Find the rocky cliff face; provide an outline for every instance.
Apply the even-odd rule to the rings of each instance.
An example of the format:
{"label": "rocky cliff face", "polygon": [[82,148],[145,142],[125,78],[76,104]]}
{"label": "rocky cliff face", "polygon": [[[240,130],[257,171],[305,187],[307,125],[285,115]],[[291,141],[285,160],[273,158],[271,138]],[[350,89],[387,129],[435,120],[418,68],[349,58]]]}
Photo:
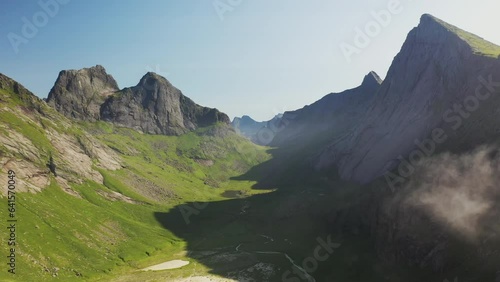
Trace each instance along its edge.
{"label": "rocky cliff face", "polygon": [[287,146],[295,144],[302,145],[306,144],[314,140],[323,139],[327,140],[336,139],[340,139],[344,136],[345,132],[354,127],[373,100],[375,94],[378,90],[382,81],[375,72],[371,72],[364,77],[362,84],[358,87],[339,93],[332,93],[326,96],[314,103],[301,109],[291,112],[287,112],[283,115],[282,124],[271,144],[274,146]]}
{"label": "rocky cliff face", "polygon": [[500,62],[497,58],[500,48],[476,36],[461,30],[429,15],[423,15],[419,25],[410,32],[400,52],[395,58],[384,81],[375,95],[376,97],[367,109],[360,122],[349,132],[349,136],[342,141],[333,143],[318,157],[316,164],[319,169],[335,162],[342,178],[363,183],[371,181],[398,165],[400,156],[406,157],[417,148],[418,143],[430,137],[434,129],[443,129],[451,137],[446,145],[453,148],[462,147],[472,147],[493,138],[499,130],[498,112],[493,105],[499,103],[498,87],[500,79]]}
{"label": "rocky cliff face", "polygon": [[113,93],[119,90],[117,83],[111,75],[107,74],[103,66],[98,65],[90,68],[86,68],[79,70],[65,70],[60,72],[56,81],[47,98],[47,103],[56,109],[61,113],[68,117],[84,120],[94,121],[100,119],[100,107],[107,97]]}
{"label": "rocky cliff face", "polygon": [[[85,180],[91,180],[102,184],[103,178],[96,168],[115,170],[121,168],[121,160],[111,149],[73,124],[66,118],[58,113],[20,84],[4,75],[0,74],[0,100],[3,105],[0,111],[0,177],[7,178],[7,170],[15,170],[18,175],[18,190],[24,192],[40,192],[50,184],[51,174],[59,185],[68,193],[72,193],[68,183],[81,183]],[[0,194],[6,194],[5,190]]]}
{"label": "rocky cliff face", "polygon": [[[366,205],[365,224],[370,226],[379,255],[387,260],[440,272],[452,269],[458,272],[465,265],[474,265],[479,281],[493,281],[498,267],[490,263],[499,259],[499,254],[493,251],[500,242],[497,230],[500,226],[493,220],[499,213],[497,180],[498,170],[498,135],[500,128],[498,105],[500,105],[500,48],[480,38],[441,21],[429,15],[424,15],[418,27],[411,31],[400,52],[396,57],[374,100],[358,125],[353,128],[341,142],[332,142],[315,161],[318,166],[336,164],[343,179],[366,183],[378,178],[366,188],[373,193],[373,198]],[[392,186],[383,175],[390,170],[400,182],[397,187]]]}
{"label": "rocky cliff face", "polygon": [[204,127],[219,122],[230,124],[228,116],[215,109],[199,106],[190,99],[185,96],[166,79],[154,73],[147,73],[140,81],[138,85],[134,87],[125,89],[108,98],[101,107],[101,116],[102,120],[109,121],[119,125],[140,130],[147,133],[155,134],[178,135],[195,129],[199,127]]}
{"label": "rocky cliff face", "polygon": [[[394,60],[383,83],[369,74],[361,87],[338,94],[332,94],[311,105],[297,111],[285,113],[284,118],[290,122],[273,140],[273,144],[282,148],[299,144],[319,144],[311,156],[312,165],[318,170],[336,167],[342,179],[369,185],[363,187],[371,197],[361,205],[365,212],[360,218],[361,225],[369,227],[381,259],[439,272],[472,266],[462,258],[474,261],[476,270],[485,275],[475,280],[482,281],[493,281],[497,267],[491,263],[500,259],[495,249],[500,243],[499,226],[493,219],[499,215],[498,162],[500,119],[500,47],[429,15],[423,15],[419,25],[410,32],[401,50]],[[392,187],[383,176],[389,171],[401,179],[399,187]]]}
{"label": "rocky cliff face", "polygon": [[90,121],[103,120],[115,123],[122,126],[153,134],[179,135],[200,127],[208,126],[218,122],[229,123],[229,118],[218,110],[199,106],[190,99],[186,97],[166,79],[154,73],[148,73],[142,78],[137,86],[120,90],[112,76],[108,75],[102,65],[90,68],[79,70],[62,71],[59,76],[47,99],[47,103],[66,116],[77,119]]}

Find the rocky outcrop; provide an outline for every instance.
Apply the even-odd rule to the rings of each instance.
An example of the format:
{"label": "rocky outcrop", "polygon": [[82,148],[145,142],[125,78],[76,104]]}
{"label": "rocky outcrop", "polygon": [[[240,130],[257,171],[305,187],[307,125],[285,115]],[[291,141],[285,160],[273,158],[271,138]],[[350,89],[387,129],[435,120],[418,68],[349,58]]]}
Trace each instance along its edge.
{"label": "rocky outcrop", "polygon": [[47,103],[66,116],[80,120],[91,121],[102,120],[112,122],[120,126],[131,128],[152,134],[179,135],[193,130],[197,128],[212,125],[218,122],[229,124],[229,117],[215,109],[200,106],[184,95],[168,81],[164,78],[154,73],[148,73],[142,78],[137,86],[119,90],[115,80],[108,74],[102,66],[95,67],[78,70],[61,71],[58,78],[47,99]]}
{"label": "rocky outcrop", "polygon": [[72,118],[83,120],[95,121],[100,119],[100,107],[107,97],[113,93],[119,90],[117,83],[111,75],[107,74],[103,66],[98,65],[94,67],[77,70],[65,70],[60,72],[56,81],[47,98],[47,103],[66,116]]}
{"label": "rocky outcrop", "polygon": [[13,80],[0,74],[0,101],[5,102],[5,106],[0,108],[1,117],[11,117],[0,122],[0,176],[6,178],[7,171],[12,170],[17,172],[19,192],[40,192],[49,185],[52,176],[66,192],[71,191],[67,183],[82,183],[87,180],[103,183],[103,177],[96,168],[114,170],[122,168],[121,161],[117,154],[111,149],[80,128],[78,128],[69,120],[48,106],[40,99]]}
{"label": "rocky outcrop", "polygon": [[190,99],[182,94],[180,90],[176,88],[165,78],[150,72],[142,78],[137,86],[124,89],[108,98],[101,107],[101,119],[115,124],[153,134],[179,135],[194,130],[199,127],[205,127],[220,122],[228,124],[230,123],[229,117],[215,109],[199,106]]}

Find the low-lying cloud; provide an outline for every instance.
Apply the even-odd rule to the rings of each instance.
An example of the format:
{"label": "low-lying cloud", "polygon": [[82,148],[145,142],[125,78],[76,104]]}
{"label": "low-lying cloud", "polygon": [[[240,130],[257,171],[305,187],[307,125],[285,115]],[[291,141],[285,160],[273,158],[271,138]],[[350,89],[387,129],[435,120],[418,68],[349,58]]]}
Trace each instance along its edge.
{"label": "low-lying cloud", "polygon": [[500,169],[497,149],[489,147],[482,147],[472,152],[464,155],[456,155],[445,153],[431,158],[423,162],[410,182],[408,187],[411,192],[406,200],[412,205],[425,213],[433,219],[443,224],[456,234],[463,236],[468,239],[475,240],[482,236],[490,224],[488,219],[496,212],[495,200],[500,193],[498,185],[500,178]]}

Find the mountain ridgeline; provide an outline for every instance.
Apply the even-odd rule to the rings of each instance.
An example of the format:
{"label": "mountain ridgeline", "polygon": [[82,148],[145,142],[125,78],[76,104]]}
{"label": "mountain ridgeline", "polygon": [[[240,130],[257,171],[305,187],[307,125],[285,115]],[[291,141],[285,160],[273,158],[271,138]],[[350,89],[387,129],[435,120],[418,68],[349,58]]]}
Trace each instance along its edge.
{"label": "mountain ridgeline", "polygon": [[285,113],[282,119],[288,122],[276,135],[272,141],[270,146],[291,146],[309,142],[313,140],[327,140],[343,134],[354,127],[360,120],[361,116],[368,108],[380,87],[382,81],[378,75],[374,72],[370,72],[364,78],[360,86],[340,93],[332,93],[324,97],[318,101],[301,109],[294,111]]}
{"label": "mountain ridgeline", "polygon": [[[151,72],[144,75],[136,86],[120,89],[113,77],[101,66],[60,72],[45,102],[12,79],[0,73],[0,180],[15,182],[16,202],[20,226],[16,249],[17,277],[3,271],[0,276],[1,281],[174,281],[359,281],[384,282],[500,281],[500,225],[498,221],[500,214],[500,47],[427,14],[409,34],[383,80],[373,70],[365,76],[358,87],[330,94],[303,108],[283,113],[266,122],[258,122],[247,116],[230,121],[227,115],[215,109],[199,106],[163,77]],[[184,267],[159,271],[142,271],[167,260],[166,266],[182,261]],[[13,253],[4,238],[0,251]],[[9,218],[6,208],[0,210],[0,217]],[[4,189],[0,197],[5,198],[8,192]]]}
{"label": "mountain ridgeline", "polygon": [[[317,165],[323,168],[325,159],[336,164],[342,178],[366,183],[380,176],[397,165],[399,156],[407,157],[418,146],[417,142],[428,138],[435,129],[451,129],[449,142],[442,145],[457,146],[461,144],[474,147],[495,137],[499,127],[498,112],[490,106],[497,104],[500,98],[498,85],[495,90],[495,81],[500,81],[500,48],[490,44],[476,36],[461,30],[429,15],[423,15],[419,25],[410,32],[400,52],[395,58],[373,102],[364,114],[361,121],[339,145],[331,146],[322,152]],[[472,118],[461,116],[457,107],[474,114]],[[458,116],[462,120],[460,126],[454,121]],[[491,92],[486,99],[482,99],[487,92]],[[476,98],[479,89],[481,94]]]}
{"label": "mountain ridgeline", "polygon": [[215,124],[219,122],[229,124],[229,117],[215,109],[200,106],[184,95],[165,78],[151,72],[143,76],[138,85],[120,90],[116,82],[111,75],[107,74],[104,68],[99,66],[77,70],[61,71],[47,99],[47,103],[52,106],[67,117],[88,121],[95,121],[99,120],[112,122],[121,126],[152,134],[178,135],[192,131],[198,128]]}
{"label": "mountain ridgeline", "polygon": [[276,130],[281,124],[283,114],[278,114],[274,117],[268,121],[257,122],[250,117],[246,115],[241,117],[235,117],[231,124],[237,133],[247,138],[256,144],[261,145],[268,145],[273,138]]}
{"label": "mountain ridgeline", "polygon": [[339,93],[332,93],[312,104],[296,111],[285,112],[282,118],[287,123],[275,135],[270,145],[276,147],[305,146],[314,141],[316,151],[309,159],[311,166],[318,170],[335,167],[343,179],[366,184],[395,168],[400,163],[399,156],[406,157],[431,135],[434,129],[451,130],[450,137],[439,149],[469,149],[481,144],[496,140],[500,125],[495,105],[500,101],[499,89],[500,79],[500,47],[425,13],[417,27],[411,31],[383,81],[374,72],[370,72],[359,87]]}
{"label": "mountain ridgeline", "polygon": [[[0,198],[10,198],[11,215],[22,220],[22,228],[16,229],[18,233],[11,237],[16,245],[1,244],[0,251],[12,254],[10,272],[0,272],[0,281],[112,281],[116,279],[125,281],[149,280],[153,274],[139,271],[150,263],[145,261],[149,257],[178,259],[180,254],[185,253],[186,241],[162,226],[155,213],[172,210],[176,217],[168,223],[184,229],[192,218],[187,214],[179,213],[178,205],[187,206],[190,201],[205,202],[227,200],[223,194],[227,189],[231,195],[252,196],[251,184],[230,180],[269,158],[264,149],[239,136],[224,122],[214,122],[226,118],[214,110],[200,107],[179,93],[168,93],[176,99],[188,126],[182,128],[173,123],[159,123],[153,132],[180,133],[196,126],[203,126],[181,135],[147,134],[143,132],[144,125],[104,122],[97,107],[87,107],[81,101],[93,101],[97,97],[113,97],[121,92],[110,93],[114,85],[95,68],[90,70],[62,72],[59,82],[66,81],[70,90],[57,98],[73,108],[56,107],[59,103],[51,104],[54,108],[9,77],[0,73],[0,179],[10,179],[10,190],[1,189]],[[159,97],[150,99],[164,99],[166,80],[162,79],[156,89],[137,94],[156,93]],[[120,273],[127,273],[131,266],[135,271],[128,280],[119,279]],[[168,281],[184,277],[183,268]],[[8,209],[1,209],[0,216],[9,218]],[[241,207],[236,206],[226,209],[236,213]],[[139,109],[150,110],[147,103]],[[58,84],[54,91],[65,89]],[[142,92],[140,87],[129,91]],[[92,97],[90,89],[94,89],[96,94]],[[189,271],[197,269],[188,266]]]}
{"label": "mountain ridgeline", "polygon": [[[461,273],[463,281],[500,281],[495,262],[500,261],[500,256],[489,251],[500,244],[500,225],[494,220],[500,213],[498,181],[500,140],[500,47],[425,13],[421,18],[419,25],[409,33],[399,53],[394,59],[383,82],[373,71],[366,76],[361,86],[341,93],[330,94],[310,105],[298,110],[284,113],[285,126],[276,133],[270,145],[275,147],[275,159],[273,169],[290,163],[290,155],[300,155],[300,166],[304,172],[309,168],[323,174],[331,181],[340,179],[351,185],[361,185],[368,198],[357,205],[363,208],[356,223],[351,222],[347,229],[355,228],[351,234],[357,234],[357,228],[365,228],[374,240],[379,257],[387,261],[426,268],[438,273]],[[284,172],[277,179],[294,177],[301,178],[304,174]],[[479,280],[466,280],[472,276]],[[471,262],[464,262],[464,257]]]}
{"label": "mountain ridgeline", "polygon": [[53,87],[48,95],[47,103],[67,117],[83,120],[95,121],[100,119],[100,109],[106,98],[119,90],[118,85],[112,76],[106,73],[105,68],[99,65],[94,67],[77,70],[65,70],[61,71]]}

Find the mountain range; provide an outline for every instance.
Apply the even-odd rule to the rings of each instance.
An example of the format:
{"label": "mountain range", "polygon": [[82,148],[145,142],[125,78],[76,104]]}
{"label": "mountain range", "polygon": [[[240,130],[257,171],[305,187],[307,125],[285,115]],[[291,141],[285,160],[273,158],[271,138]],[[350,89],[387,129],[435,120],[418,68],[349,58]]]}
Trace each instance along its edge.
{"label": "mountain range", "polygon": [[249,116],[245,115],[241,117],[235,117],[231,123],[232,127],[236,130],[237,133],[247,138],[256,144],[261,145],[269,145],[270,141],[274,138],[274,132],[278,130],[283,114],[278,114],[270,120],[266,121],[258,122],[254,120]]}
{"label": "mountain range", "polygon": [[[500,99],[500,47],[426,13],[409,34],[383,80],[373,71],[368,72],[358,87],[327,95],[308,106],[278,115],[269,121],[257,122],[247,115],[230,121],[227,115],[215,109],[198,105],[163,77],[153,72],[146,73],[136,86],[120,89],[114,78],[101,66],[60,72],[47,98],[43,101],[10,77],[0,74],[0,179],[14,181],[15,200],[8,203],[19,217],[15,251],[8,247],[5,237],[1,249],[5,254],[15,254],[16,277],[5,271],[0,276],[2,280],[29,281],[200,281],[451,281],[499,281],[500,212],[499,167]],[[171,262],[186,262],[185,266],[161,271],[141,271],[167,260]],[[4,219],[10,216],[6,207],[0,214]],[[12,199],[5,188],[2,197]]]}
{"label": "mountain range", "polygon": [[100,65],[88,69],[61,71],[47,98],[47,103],[66,116],[72,118],[91,121],[101,120],[115,123],[125,127],[132,128],[151,134],[179,135],[193,130],[199,127],[207,126],[218,122],[229,123],[229,117],[216,109],[212,109],[200,106],[184,95],[166,79],[154,73],[150,72],[142,77],[138,85],[120,90],[114,78]]}
{"label": "mountain range", "polygon": [[339,93],[333,93],[310,105],[298,110],[284,113],[283,118],[289,124],[278,132],[271,142],[271,146],[289,146],[293,144],[306,144],[311,140],[324,140],[324,144],[312,161],[315,169],[323,169],[334,165],[343,179],[364,183],[368,183],[399,165],[398,156],[407,157],[413,151],[437,129],[450,130],[448,134],[454,136],[436,149],[469,149],[484,143],[493,142],[498,131],[497,114],[495,107],[500,89],[500,47],[425,13],[417,27],[410,32],[400,52],[395,58],[383,82],[375,72],[370,72],[359,87]]}

